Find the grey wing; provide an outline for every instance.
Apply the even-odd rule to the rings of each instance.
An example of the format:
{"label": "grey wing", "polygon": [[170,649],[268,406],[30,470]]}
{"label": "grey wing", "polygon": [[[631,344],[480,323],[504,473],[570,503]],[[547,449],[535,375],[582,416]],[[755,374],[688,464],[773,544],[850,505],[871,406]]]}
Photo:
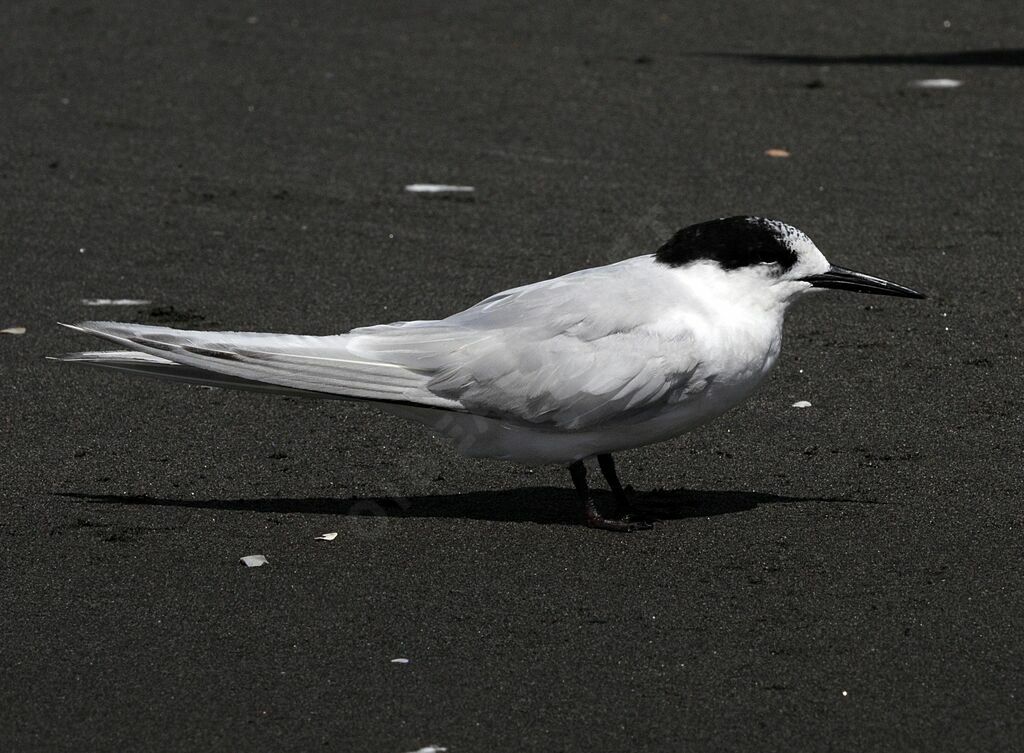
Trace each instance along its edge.
{"label": "grey wing", "polygon": [[470,357],[433,377],[428,388],[437,395],[454,399],[471,412],[570,431],[604,425],[630,423],[681,399],[695,387],[696,364],[669,356],[660,339],[643,332],[625,332],[587,341],[563,335],[539,341],[527,336],[503,338],[501,342],[480,344]]}
{"label": "grey wing", "polygon": [[404,364],[430,374],[429,392],[457,403],[466,411],[514,422],[541,425],[560,430],[579,430],[611,422],[621,423],[634,420],[701,389],[692,333],[680,327],[667,336],[650,330],[661,296],[649,288],[650,276],[641,275],[634,285],[627,277],[640,260],[574,274],[500,293],[463,312],[438,322],[410,322],[353,330],[349,349],[363,358]]}
{"label": "grey wing", "polygon": [[256,382],[316,394],[412,404],[472,413],[563,430],[576,430],[607,423],[628,421],[701,389],[692,337],[684,330],[661,336],[648,328],[672,291],[658,291],[645,257],[503,292],[445,320],[397,323],[358,329],[344,335],[321,337],[252,333],[180,331],[162,327],[105,322],[85,322],[73,328],[152,356],[143,362],[128,359],[121,353],[77,359],[111,367],[213,383],[211,373],[230,377],[225,386]]}

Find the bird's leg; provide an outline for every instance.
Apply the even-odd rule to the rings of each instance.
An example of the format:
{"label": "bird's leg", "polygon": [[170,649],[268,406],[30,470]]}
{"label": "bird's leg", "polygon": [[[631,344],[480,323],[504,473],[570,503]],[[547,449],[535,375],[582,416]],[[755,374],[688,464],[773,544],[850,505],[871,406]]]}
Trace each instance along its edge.
{"label": "bird's leg", "polygon": [[618,478],[613,458],[611,454],[601,454],[597,456],[599,467],[607,482],[615,500],[620,510],[628,511],[632,511],[630,503],[622,486]]}
{"label": "bird's leg", "polygon": [[632,503],[618,477],[613,457],[610,453],[596,455],[599,467],[609,486],[617,505],[617,509],[623,520],[635,520],[639,522],[654,523],[647,516]]}
{"label": "bird's leg", "polygon": [[652,527],[649,522],[638,522],[623,520],[615,520],[604,517],[597,508],[589,490],[586,478],[586,469],[582,461],[574,461],[568,468],[576,490],[578,499],[583,505],[587,524],[591,527],[622,532],[630,532]]}

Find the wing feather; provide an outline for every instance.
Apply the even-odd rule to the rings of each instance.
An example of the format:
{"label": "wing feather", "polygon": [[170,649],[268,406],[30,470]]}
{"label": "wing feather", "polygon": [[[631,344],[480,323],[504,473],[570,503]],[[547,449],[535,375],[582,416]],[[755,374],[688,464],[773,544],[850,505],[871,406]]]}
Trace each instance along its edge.
{"label": "wing feather", "polygon": [[347,334],[324,337],[246,333],[181,331],[162,327],[90,321],[73,328],[181,365],[243,379],[329,395],[398,402],[469,412],[513,423],[570,431],[638,421],[670,403],[686,399],[699,385],[693,334],[684,327],[672,327],[667,334],[652,326],[676,291],[650,289],[661,278],[652,273],[650,257],[641,257],[509,290],[443,320],[400,322],[356,329]]}
{"label": "wing feather", "polygon": [[163,327],[105,322],[85,322],[72,328],[115,342],[122,346],[184,365],[233,377],[314,392],[371,400],[407,402],[448,409],[461,409],[457,403],[437,396],[425,388],[430,376],[394,363],[383,363],[354,356],[346,351],[346,335],[323,337],[248,333],[185,331]]}

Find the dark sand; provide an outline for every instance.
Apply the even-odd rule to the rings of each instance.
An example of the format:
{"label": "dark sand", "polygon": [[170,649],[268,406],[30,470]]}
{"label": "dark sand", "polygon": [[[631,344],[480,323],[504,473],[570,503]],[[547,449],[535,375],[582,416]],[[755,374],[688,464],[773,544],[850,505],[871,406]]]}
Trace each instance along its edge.
{"label": "dark sand", "polygon": [[[117,2],[11,3],[0,32],[0,327],[25,325],[25,336],[0,335],[0,750],[327,751],[402,753],[436,742],[452,751],[1018,750],[1024,735],[1021,460],[1024,29],[1018,0],[948,10],[878,1],[825,12],[814,2],[614,6],[587,13],[446,4],[411,11],[405,3],[154,3],[145,12]],[[791,312],[784,355],[770,382],[748,403],[692,436],[621,455],[620,471],[642,496],[674,510],[655,531],[622,537],[578,526],[567,473],[463,459],[424,432],[362,406],[167,386],[43,361],[44,356],[98,345],[59,329],[54,322],[111,317],[207,328],[329,333],[380,321],[442,316],[506,287],[652,250],[676,226],[736,212],[773,215],[804,228],[833,261],[924,289],[927,302],[832,293]],[[412,181],[476,185],[473,201],[426,200],[401,191]],[[908,81],[939,76],[965,80],[958,90],[910,90]],[[151,299],[151,306],[85,308],[90,297]],[[271,565],[247,570],[237,559],[259,552]]]}

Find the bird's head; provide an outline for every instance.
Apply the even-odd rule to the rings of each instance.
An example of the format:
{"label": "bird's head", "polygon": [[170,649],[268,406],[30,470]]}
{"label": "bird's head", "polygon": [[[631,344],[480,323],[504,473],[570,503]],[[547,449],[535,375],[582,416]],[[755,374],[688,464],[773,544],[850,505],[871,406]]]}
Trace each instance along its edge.
{"label": "bird's head", "polygon": [[803,293],[822,288],[834,288],[868,293],[916,298],[925,298],[923,294],[906,287],[875,277],[830,264],[806,234],[794,227],[776,220],[745,216],[736,216],[708,221],[683,228],[657,250],[655,257],[657,261],[672,267],[684,267],[703,263],[713,265],[734,283],[738,296],[747,291],[765,293],[784,305]]}

